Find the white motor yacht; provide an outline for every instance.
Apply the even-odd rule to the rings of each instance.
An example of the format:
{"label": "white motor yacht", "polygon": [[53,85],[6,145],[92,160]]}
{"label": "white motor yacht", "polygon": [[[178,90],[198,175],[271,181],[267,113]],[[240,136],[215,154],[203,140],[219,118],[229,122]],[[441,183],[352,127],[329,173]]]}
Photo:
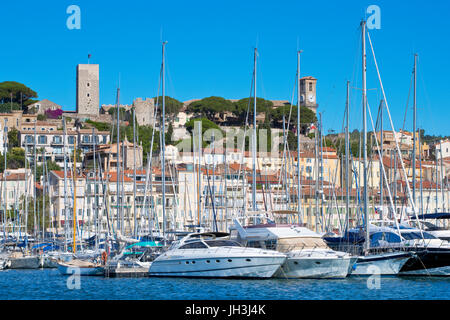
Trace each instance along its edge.
{"label": "white motor yacht", "polygon": [[[259,223],[248,225],[243,227],[237,220],[234,220],[235,226],[231,229],[232,238],[246,246],[276,250],[287,255],[287,259],[275,276],[283,278],[345,278],[351,271],[352,267],[356,260],[356,257],[344,252],[335,251],[328,247],[319,234],[306,228],[296,224],[278,224],[271,221],[267,223]],[[263,221],[264,217],[260,217],[259,221]]]}
{"label": "white motor yacht", "polygon": [[168,250],[157,257],[152,263],[149,269],[149,276],[192,277],[244,278],[270,278],[277,272],[286,259],[286,255],[272,250],[268,250],[242,247],[239,243],[228,239],[229,233],[193,233],[186,236],[180,240],[173,243]]}

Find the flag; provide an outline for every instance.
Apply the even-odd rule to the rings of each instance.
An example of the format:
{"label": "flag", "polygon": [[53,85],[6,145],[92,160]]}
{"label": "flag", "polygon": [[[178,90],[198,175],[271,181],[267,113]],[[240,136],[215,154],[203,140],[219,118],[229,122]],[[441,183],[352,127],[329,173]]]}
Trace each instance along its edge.
{"label": "flag", "polygon": [[91,54],[88,54],[88,59],[92,58],[91,57]]}
{"label": "flag", "polygon": [[310,128],[311,129],[316,129],[316,127],[314,123],[311,123]]}

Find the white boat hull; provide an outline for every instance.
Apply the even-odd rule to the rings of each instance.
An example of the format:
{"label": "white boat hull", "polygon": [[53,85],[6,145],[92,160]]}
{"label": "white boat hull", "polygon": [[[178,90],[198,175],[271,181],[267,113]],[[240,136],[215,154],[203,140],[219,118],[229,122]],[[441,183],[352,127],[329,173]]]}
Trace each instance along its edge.
{"label": "white boat hull", "polygon": [[49,256],[42,256],[40,260],[40,267],[43,268],[56,268],[58,267],[58,263],[57,263],[56,259]]}
{"label": "white boat hull", "polygon": [[282,266],[275,276],[279,278],[316,278],[314,279],[323,278],[323,279],[330,278],[346,278],[356,258],[347,257],[343,258],[335,257],[337,258],[317,258],[313,257],[309,258],[304,257],[300,258],[296,258],[288,257],[286,261]]}
{"label": "white boat hull", "polygon": [[248,278],[270,278],[276,273],[286,258],[283,256],[275,256],[273,257],[222,257],[218,258],[212,257],[205,258],[177,259],[153,261],[149,269],[149,276],[155,276],[180,277],[193,277]]}
{"label": "white boat hull", "polygon": [[102,276],[104,273],[104,267],[79,267],[62,263],[58,263],[58,267],[57,267],[59,271],[62,275],[73,275],[77,274],[81,276]]}
{"label": "white boat hull", "polygon": [[406,253],[397,254],[386,254],[363,256],[359,257],[350,275],[371,275],[375,274],[384,275],[397,275],[405,263],[409,260],[411,256]]}
{"label": "white boat hull", "polygon": [[12,269],[38,269],[40,266],[40,257],[38,256],[29,256],[31,257],[26,257],[10,258],[9,268]]}

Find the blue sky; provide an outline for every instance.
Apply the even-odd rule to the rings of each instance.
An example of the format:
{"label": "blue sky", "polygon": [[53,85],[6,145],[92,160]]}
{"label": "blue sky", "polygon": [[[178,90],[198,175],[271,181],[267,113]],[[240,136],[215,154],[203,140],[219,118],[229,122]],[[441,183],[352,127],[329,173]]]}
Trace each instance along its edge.
{"label": "blue sky", "polygon": [[[253,64],[253,48],[257,45],[260,54],[258,62],[258,96],[273,100],[291,99],[296,69],[296,50],[302,49],[301,75],[318,77],[317,85],[319,109],[323,114],[324,129],[342,130],[346,80],[352,81],[351,117],[351,129],[361,127],[360,87],[361,83],[360,42],[359,24],[368,6],[374,4],[381,8],[381,29],[370,31],[394,123],[396,129],[402,128],[413,64],[413,53],[419,53],[418,86],[418,123],[427,133],[449,135],[450,105],[448,95],[450,68],[450,18],[450,1],[284,1],[247,0],[173,1],[27,1],[3,3],[1,25],[3,45],[0,73],[0,81],[12,80],[22,82],[38,92],[40,99],[47,98],[61,105],[67,110],[74,110],[76,101],[75,72],[77,63],[87,63],[87,53],[92,54],[91,62],[100,64],[100,104],[113,104],[119,76],[121,80],[121,103],[129,104],[137,97],[154,97],[157,92],[161,53],[161,38],[167,41],[167,94],[182,101],[215,95],[231,98],[248,98]],[[368,49],[368,75],[369,101],[374,114],[381,95],[372,59]],[[67,7],[74,4],[81,8],[81,30],[70,30],[66,27]],[[408,107],[406,129],[412,129],[412,97]]]}

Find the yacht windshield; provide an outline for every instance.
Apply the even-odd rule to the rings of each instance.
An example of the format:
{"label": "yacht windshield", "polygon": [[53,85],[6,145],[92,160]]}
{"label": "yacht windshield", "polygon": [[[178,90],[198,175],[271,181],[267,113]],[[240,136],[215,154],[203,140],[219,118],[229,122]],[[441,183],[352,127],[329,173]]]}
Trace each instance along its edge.
{"label": "yacht windshield", "polygon": [[207,247],[204,243],[200,241],[198,241],[194,242],[188,243],[180,247],[179,249],[196,249],[207,248]]}
{"label": "yacht windshield", "polygon": [[[422,239],[422,236],[420,232],[402,232],[401,234],[404,239],[407,240]],[[423,238],[426,239],[436,239],[436,237],[426,232],[423,232]]]}
{"label": "yacht windshield", "polygon": [[232,246],[236,247],[237,246],[242,246],[237,242],[229,240],[208,240],[204,242],[210,247],[217,247],[228,246]]}

